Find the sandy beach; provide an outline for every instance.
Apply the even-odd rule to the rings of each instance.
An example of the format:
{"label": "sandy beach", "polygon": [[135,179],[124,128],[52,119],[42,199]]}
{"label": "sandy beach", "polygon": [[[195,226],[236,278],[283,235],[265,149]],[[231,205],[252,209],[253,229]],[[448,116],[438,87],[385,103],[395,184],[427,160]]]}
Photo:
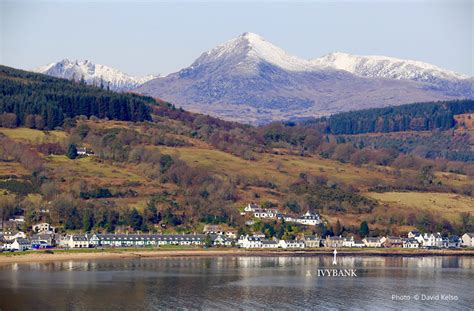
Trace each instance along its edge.
{"label": "sandy beach", "polygon": [[[25,253],[5,253],[0,256],[0,265],[19,263],[78,260],[125,259],[148,259],[178,257],[211,257],[234,256],[309,256],[332,255],[333,250],[324,248],[318,249],[296,250],[248,250],[235,248],[221,249],[199,249],[181,249],[177,250],[169,249],[116,249],[92,250],[74,250],[70,251],[58,250],[54,250],[50,253],[43,251],[33,251]],[[421,249],[417,250],[399,249],[338,249],[338,256],[414,256],[474,256],[474,249],[447,249],[431,250]]]}

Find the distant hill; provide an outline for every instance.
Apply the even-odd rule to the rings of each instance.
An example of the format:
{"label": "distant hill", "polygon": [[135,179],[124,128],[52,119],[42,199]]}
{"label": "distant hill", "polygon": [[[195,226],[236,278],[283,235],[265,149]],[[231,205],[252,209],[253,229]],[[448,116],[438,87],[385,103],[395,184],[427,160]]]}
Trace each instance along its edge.
{"label": "distant hill", "polygon": [[103,86],[115,91],[129,91],[148,81],[157,77],[153,75],[149,75],[142,77],[131,76],[116,69],[104,65],[92,63],[90,60],[74,60],[64,59],[60,61],[36,68],[33,71],[60,78],[64,78],[69,80],[80,81],[82,78],[88,84],[96,86]]}
{"label": "distant hill", "polygon": [[3,123],[7,122],[12,124],[2,126],[22,126],[29,123],[28,127],[44,129],[52,129],[63,124],[65,118],[70,118],[81,115],[117,120],[134,121],[152,120],[147,103],[153,103],[154,99],[131,94],[121,94],[77,82],[51,77],[41,74],[19,70],[4,66],[0,66],[0,114],[4,114]]}
{"label": "distant hill", "polygon": [[455,96],[463,96],[470,98],[474,98],[474,78],[441,68],[428,63],[410,60],[405,60],[391,57],[372,55],[374,56],[362,56],[339,52],[337,53],[331,53],[320,58],[312,60],[313,64],[324,67],[347,71],[361,77],[372,78],[381,78],[385,79],[413,81],[427,83],[447,94]]}
{"label": "distant hill", "polygon": [[377,56],[362,57],[339,53],[328,55],[319,59],[307,60],[290,55],[258,35],[251,33],[246,33],[204,53],[190,66],[170,75],[149,81],[137,88],[136,92],[161,98],[191,111],[205,113],[229,120],[258,124],[279,120],[321,116],[339,112],[420,102],[468,98],[474,98],[474,79],[424,63]]}
{"label": "distant hill", "polygon": [[349,134],[374,133],[383,133],[407,131],[419,131],[446,130],[451,128],[456,124],[455,117],[457,115],[474,112],[474,100],[460,100],[458,101],[438,102],[409,104],[394,107],[376,108],[340,113],[318,120],[312,120],[302,121],[309,124],[316,122],[323,122],[327,123],[327,132],[333,134]]}

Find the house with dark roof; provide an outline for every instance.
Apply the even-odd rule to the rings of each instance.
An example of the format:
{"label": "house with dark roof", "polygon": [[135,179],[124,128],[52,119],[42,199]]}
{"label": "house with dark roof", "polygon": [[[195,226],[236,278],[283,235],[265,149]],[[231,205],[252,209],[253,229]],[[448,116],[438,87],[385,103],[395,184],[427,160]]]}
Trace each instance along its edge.
{"label": "house with dark roof", "polygon": [[284,249],[293,248],[305,248],[305,244],[304,241],[300,240],[280,240],[279,242],[279,246]]}
{"label": "house with dark roof", "polygon": [[403,239],[403,248],[419,248],[420,246],[420,244],[417,239],[413,238],[405,238],[407,239]]}
{"label": "house with dark roof", "polygon": [[462,241],[458,236],[454,235],[447,238],[447,242],[446,247],[449,248],[460,248],[462,244]]}
{"label": "house with dark roof", "polygon": [[11,245],[11,250],[25,251],[26,250],[31,249],[31,243],[28,239],[22,238],[16,238]]}
{"label": "house with dark roof", "polygon": [[60,238],[59,243],[58,242],[59,247],[68,248],[87,248],[90,246],[89,239],[87,235],[67,235]]}
{"label": "house with dark roof", "polygon": [[[95,234],[89,239],[92,246],[125,247],[140,247],[149,246],[172,245],[203,245],[206,235],[202,234],[163,235],[161,234]],[[227,243],[226,239],[223,243]]]}
{"label": "house with dark roof", "polygon": [[262,246],[262,238],[259,237],[246,235],[247,236],[241,236],[237,242],[240,247],[245,248],[261,248]]}
{"label": "house with dark roof", "polygon": [[420,236],[422,234],[417,230],[413,230],[408,233],[408,238],[416,238]]}
{"label": "house with dark roof", "polygon": [[11,244],[14,242],[5,238],[2,234],[0,237],[0,250],[3,251],[10,251],[11,249]]}
{"label": "house with dark roof", "polygon": [[42,233],[38,234],[34,234],[31,238],[31,241],[32,245],[38,245],[38,248],[47,248],[55,246],[56,244],[55,234],[53,233]]}

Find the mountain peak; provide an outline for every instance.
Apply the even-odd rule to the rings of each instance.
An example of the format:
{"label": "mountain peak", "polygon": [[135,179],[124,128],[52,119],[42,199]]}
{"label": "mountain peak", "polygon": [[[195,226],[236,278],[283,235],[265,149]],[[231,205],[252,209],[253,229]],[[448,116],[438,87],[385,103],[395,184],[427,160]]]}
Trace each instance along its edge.
{"label": "mountain peak", "polygon": [[264,38],[259,35],[255,33],[249,32],[244,32],[238,37],[241,38],[249,40],[264,40]]}
{"label": "mountain peak", "polygon": [[438,79],[466,79],[470,77],[427,63],[413,60],[408,60],[385,56],[375,55],[371,55],[363,56],[340,52],[333,52],[311,61],[313,64],[340,70],[344,70],[359,76],[372,78],[376,77],[381,78],[387,78],[401,80],[413,80],[423,82],[433,82]]}
{"label": "mountain peak", "polygon": [[271,43],[261,36],[257,34],[249,32],[245,32],[237,37],[204,53],[195,61],[191,67],[195,68],[204,64],[225,62],[227,64],[232,63],[240,67],[253,67],[258,63],[263,61],[279,67],[286,70],[295,71],[301,71],[314,70],[315,66],[308,61],[289,54],[282,49]]}
{"label": "mountain peak", "polygon": [[97,86],[101,84],[109,85],[112,90],[121,91],[127,91],[133,89],[142,84],[157,77],[150,75],[143,77],[137,77],[131,76],[118,70],[104,65],[96,64],[88,60],[71,60],[65,57],[63,60],[33,69],[33,71],[56,77],[72,80],[78,80],[84,78],[85,82]]}

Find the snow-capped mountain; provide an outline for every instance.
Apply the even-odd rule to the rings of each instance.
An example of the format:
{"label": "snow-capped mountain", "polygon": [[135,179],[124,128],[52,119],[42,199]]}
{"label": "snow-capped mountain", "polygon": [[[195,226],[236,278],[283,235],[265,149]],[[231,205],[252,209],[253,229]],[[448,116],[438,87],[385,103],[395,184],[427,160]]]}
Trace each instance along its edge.
{"label": "snow-capped mountain", "polygon": [[[347,71],[361,77],[374,78],[380,78],[402,80],[409,80],[433,84],[447,91],[453,91],[454,93],[463,94],[467,93],[473,95],[472,83],[472,79],[468,76],[444,69],[431,64],[419,61],[407,60],[384,56],[374,55],[366,56],[362,56],[339,52],[335,52],[310,61],[313,65]],[[461,89],[464,85],[465,89]]]}
{"label": "snow-capped mountain", "polygon": [[[430,65],[404,60],[403,66],[393,59],[377,61],[377,57],[369,57],[370,61],[363,61],[350,56],[345,57],[335,54],[331,54],[319,59],[307,60],[290,55],[280,48],[270,43],[260,36],[252,33],[245,33],[204,53],[188,67],[170,75],[152,80],[139,87],[134,91],[148,95],[156,96],[192,111],[215,115],[222,118],[253,123],[261,123],[283,119],[323,115],[343,111],[416,102],[470,97],[474,99],[473,80]],[[437,78],[428,78],[429,74]]]}
{"label": "snow-capped mountain", "polygon": [[374,55],[366,56],[362,56],[339,52],[335,52],[313,60],[312,59],[311,63],[318,66],[327,67],[348,71],[357,75],[364,77],[375,77],[391,79],[398,79],[413,80],[425,82],[429,82],[436,78],[441,79],[466,79],[470,77],[452,71],[446,70],[431,64],[419,61],[407,60],[384,56]]}
{"label": "snow-capped mountain", "polygon": [[68,59],[64,59],[64,60],[36,68],[33,71],[56,77],[79,81],[83,78],[86,83],[93,85],[100,86],[101,84],[105,87],[109,86],[111,90],[120,91],[128,91],[135,88],[144,83],[157,77],[157,76],[150,75],[143,77],[137,77],[131,76],[116,69],[102,65],[93,63],[87,60],[77,61],[79,60],[72,61]]}
{"label": "snow-capped mountain", "polygon": [[191,69],[201,66],[208,65],[214,66],[225,65],[234,65],[243,70],[251,69],[255,69],[261,61],[265,61],[280,68],[291,71],[309,71],[317,69],[318,65],[313,65],[312,62],[290,55],[282,49],[267,41],[257,34],[247,32],[234,39],[216,47],[211,50],[204,53],[191,65]]}

